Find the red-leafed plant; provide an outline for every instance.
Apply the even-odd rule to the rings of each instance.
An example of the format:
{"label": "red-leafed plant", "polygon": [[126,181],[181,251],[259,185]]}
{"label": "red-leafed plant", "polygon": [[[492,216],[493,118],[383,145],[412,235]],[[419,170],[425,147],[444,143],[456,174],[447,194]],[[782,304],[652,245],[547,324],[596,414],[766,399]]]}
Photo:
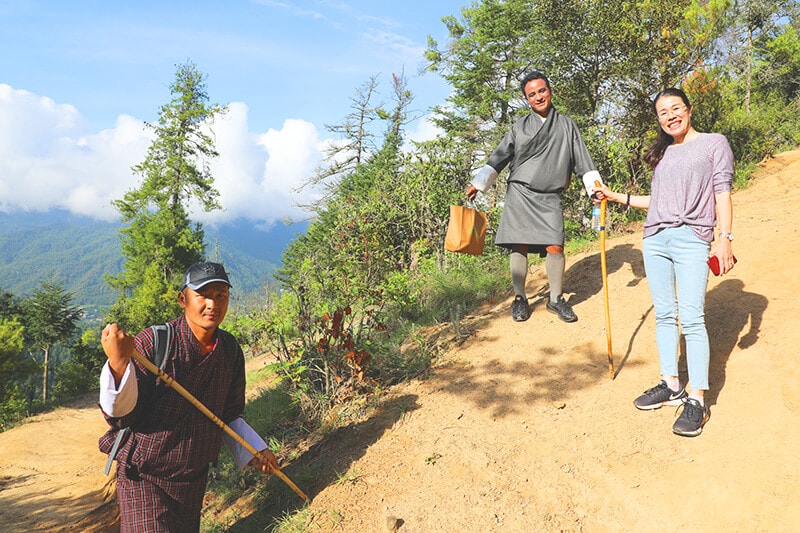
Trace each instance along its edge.
{"label": "red-leafed plant", "polygon": [[375,381],[369,377],[369,365],[374,352],[388,335],[386,326],[378,319],[382,306],[356,312],[348,305],[315,317],[303,312],[298,320],[296,337],[290,342],[279,339],[276,355],[279,361],[274,367],[285,377],[289,379],[299,394],[301,406],[308,416],[315,418],[336,405],[344,402],[358,394],[375,386]]}

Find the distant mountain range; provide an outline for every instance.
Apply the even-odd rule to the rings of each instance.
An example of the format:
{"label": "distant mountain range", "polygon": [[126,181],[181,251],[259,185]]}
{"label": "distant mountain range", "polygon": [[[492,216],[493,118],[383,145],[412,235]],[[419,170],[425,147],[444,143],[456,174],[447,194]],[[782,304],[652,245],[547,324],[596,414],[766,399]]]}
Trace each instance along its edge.
{"label": "distant mountain range", "polygon": [[[123,259],[120,253],[120,224],[102,222],[60,211],[46,213],[0,214],[0,288],[21,297],[27,296],[45,279],[52,275],[70,292],[75,292],[74,304],[85,307],[105,307],[113,303],[118,295],[105,284],[104,276],[117,274],[122,270]],[[203,226],[206,237],[206,254],[209,260],[221,261],[229,272],[235,292],[241,295],[262,291],[276,269],[280,266],[282,253],[290,242],[307,229],[309,223],[299,223],[288,226],[278,223],[268,231],[262,231],[243,221],[218,227]]]}

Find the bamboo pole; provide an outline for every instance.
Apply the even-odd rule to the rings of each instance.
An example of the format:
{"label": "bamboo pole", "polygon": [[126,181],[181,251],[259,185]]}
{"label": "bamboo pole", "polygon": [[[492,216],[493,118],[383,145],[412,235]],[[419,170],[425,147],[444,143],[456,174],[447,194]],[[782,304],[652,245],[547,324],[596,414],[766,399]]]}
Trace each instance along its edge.
{"label": "bamboo pole", "polygon": [[[132,356],[148,370],[170,386],[211,420],[237,442],[255,456],[260,456],[260,452],[251,445],[220,419],[180,384],[153,363],[138,351],[134,350]],[[273,472],[281,479],[305,501],[310,502],[308,496],[301,490],[278,468],[274,468]]]}
{"label": "bamboo pole", "polygon": [[[607,346],[607,351],[610,379],[614,381],[615,373],[613,359],[611,331],[609,303],[609,294],[607,273],[606,250],[606,216],[607,198],[600,201],[601,206],[600,226],[601,267],[604,295],[605,311]],[[595,186],[600,187],[601,183],[596,180]]]}

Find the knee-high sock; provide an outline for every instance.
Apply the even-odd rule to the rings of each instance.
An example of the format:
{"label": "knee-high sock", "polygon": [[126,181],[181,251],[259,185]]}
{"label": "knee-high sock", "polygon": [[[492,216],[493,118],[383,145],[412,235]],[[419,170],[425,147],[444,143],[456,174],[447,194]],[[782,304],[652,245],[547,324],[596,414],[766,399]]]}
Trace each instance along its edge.
{"label": "knee-high sock", "polygon": [[527,254],[512,251],[510,255],[510,265],[512,284],[515,294],[525,298],[526,296],[525,288],[528,269],[528,263]]}
{"label": "knee-high sock", "polygon": [[550,286],[550,300],[554,302],[563,291],[563,281],[565,270],[565,259],[564,254],[556,254],[548,253],[546,257],[546,262],[545,266]]}

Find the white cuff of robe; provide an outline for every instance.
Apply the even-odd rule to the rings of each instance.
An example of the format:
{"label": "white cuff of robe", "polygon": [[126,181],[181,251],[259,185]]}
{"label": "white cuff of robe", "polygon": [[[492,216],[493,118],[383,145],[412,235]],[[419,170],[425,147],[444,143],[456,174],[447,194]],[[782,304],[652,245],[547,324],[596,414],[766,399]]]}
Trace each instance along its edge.
{"label": "white cuff of robe", "polygon": [[591,171],[587,172],[582,176],[582,180],[587,194],[591,199],[592,195],[592,190],[595,186],[595,181],[599,181],[602,185],[602,180],[600,174],[596,169]]}
{"label": "white cuff of robe", "polygon": [[[261,437],[245,420],[240,417],[232,421],[228,426],[256,450],[260,451],[267,448],[267,444]],[[223,432],[223,439],[233,458],[239,468],[244,469],[252,459],[255,456],[233,438],[225,432]]]}
{"label": "white cuff of robe", "polygon": [[101,371],[100,380],[100,388],[99,401],[101,409],[108,415],[112,417],[120,417],[128,414],[133,411],[138,399],[138,384],[134,372],[133,362],[130,361],[119,385],[117,387],[107,360]]}
{"label": "white cuff of robe", "polygon": [[498,173],[494,168],[488,165],[484,165],[476,174],[471,183],[474,186],[480,191],[485,193],[496,181]]}

